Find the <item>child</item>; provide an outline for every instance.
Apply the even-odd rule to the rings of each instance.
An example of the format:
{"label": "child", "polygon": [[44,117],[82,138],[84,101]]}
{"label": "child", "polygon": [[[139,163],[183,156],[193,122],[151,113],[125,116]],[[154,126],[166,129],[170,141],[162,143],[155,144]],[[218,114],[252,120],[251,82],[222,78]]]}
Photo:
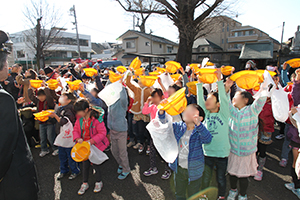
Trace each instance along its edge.
{"label": "child", "polygon": [[208,129],[213,136],[211,143],[203,145],[203,149],[205,157],[205,169],[203,175],[203,184],[202,186],[204,189],[208,187],[210,183],[214,166],[216,165],[217,175],[216,177],[218,185],[218,193],[219,199],[225,199],[226,187],[226,173],[228,161],[228,157],[230,152],[229,133],[229,109],[228,105],[229,101],[226,94],[224,84],[221,78],[221,71],[217,70],[216,72],[218,80],[217,84],[218,88],[218,92],[213,92],[207,95],[206,103],[204,99],[203,86],[202,82],[197,84],[197,100],[199,105],[204,108],[205,114],[204,126]]}
{"label": "child", "polygon": [[[53,151],[52,155],[57,157],[58,153],[58,148],[54,145],[54,141],[56,137],[55,128],[55,120],[49,119],[48,121],[44,122],[39,122],[40,139],[41,149],[40,155],[38,156],[43,157],[50,153],[49,152],[47,145],[47,138]],[[35,96],[33,90],[31,86],[29,86],[28,93],[28,95],[30,99],[37,107],[38,112],[49,109],[54,109],[55,104],[49,88],[39,89],[37,93],[37,96]],[[45,86],[44,83],[43,86]]]}
{"label": "child", "polygon": [[[71,93],[64,93],[59,97],[59,102],[61,106],[57,109],[56,113],[52,113],[49,117],[52,117],[56,119],[57,123],[57,126],[56,124],[58,130],[56,131],[58,134],[62,134],[59,129],[70,121],[74,127],[74,125],[76,120],[76,113],[73,105],[76,101],[76,97]],[[71,180],[75,179],[78,175],[80,171],[78,163],[73,160],[71,156],[71,153],[72,147],[68,148],[64,147],[58,147],[59,151],[60,168],[60,172],[57,178],[59,180],[63,178],[68,172],[69,174],[69,167],[71,170],[71,175],[69,176],[69,180]]]}
{"label": "child", "polygon": [[[91,145],[95,145],[99,150],[104,151],[109,144],[109,142],[106,136],[106,129],[102,118],[104,113],[100,113],[96,110],[92,109],[88,101],[84,99],[80,99],[75,103],[74,108],[79,118],[76,120],[73,132],[73,138],[75,142],[81,143],[84,141],[90,142]],[[96,181],[94,191],[96,193],[100,192],[103,186],[101,179],[100,169],[100,165],[93,164],[89,160],[83,161],[83,167],[82,171],[83,177],[83,183],[78,193],[79,195],[83,195],[89,187],[88,182],[89,170],[91,163],[95,171]]]}
{"label": "child", "polygon": [[[142,108],[142,113],[146,115],[149,114],[150,114],[151,120],[155,118],[157,113],[157,107],[162,100],[164,96],[163,92],[161,89],[157,89],[157,88],[152,91],[151,95],[148,99],[144,105],[143,110]],[[151,137],[150,139],[150,155],[149,153],[150,161],[150,168],[142,174],[146,175],[144,176],[149,176],[157,174],[158,172],[156,165],[156,150]],[[166,163],[165,164],[165,171],[163,175],[160,177],[163,179],[169,179],[171,175],[171,172]],[[148,104],[152,103],[151,104],[151,105]]]}
{"label": "child", "polygon": [[[131,80],[132,74],[129,74],[126,79],[126,84],[129,89],[134,93],[134,102],[132,107],[129,111],[134,114],[133,119],[136,123],[134,124],[136,132],[137,144],[132,148],[137,149],[138,149],[139,154],[143,153],[144,149],[144,147],[143,143],[145,142],[147,145],[146,155],[150,153],[150,147],[149,145],[150,135],[146,127],[150,120],[148,116],[143,114],[142,113],[142,109],[149,96],[150,96],[151,90],[150,88],[144,86],[140,80],[138,82],[138,86],[131,83]],[[146,137],[146,142],[145,140]]]}
{"label": "child", "polygon": [[[175,137],[178,143],[179,149],[179,154],[177,158],[174,163],[170,164],[170,167],[175,173],[174,179],[175,183],[175,194],[177,200],[186,200],[186,193],[190,197],[200,191],[201,183],[201,179],[204,168],[204,159],[202,147],[202,144],[207,144],[211,142],[212,136],[202,123],[201,123],[205,117],[205,114],[203,110],[199,105],[195,104],[190,104],[186,109],[183,114],[183,118],[184,122],[173,122],[173,128]],[[162,123],[166,123],[165,115],[165,111],[159,110],[159,118]]]}
{"label": "child", "polygon": [[[252,96],[249,92],[243,91],[236,92],[231,104],[229,103],[230,114],[229,123],[229,137],[231,146],[231,150],[230,154],[228,158],[228,165],[227,170],[230,176],[231,189],[227,198],[229,200],[234,200],[238,194],[237,183],[239,180],[240,190],[239,200],[247,200],[247,196],[246,193],[248,185],[248,177],[257,175],[257,164],[256,155],[257,147],[258,125],[258,116],[262,109],[266,101],[268,93],[267,89],[263,87],[262,96],[254,101]],[[226,83],[227,91],[232,86],[233,82],[229,78]]]}

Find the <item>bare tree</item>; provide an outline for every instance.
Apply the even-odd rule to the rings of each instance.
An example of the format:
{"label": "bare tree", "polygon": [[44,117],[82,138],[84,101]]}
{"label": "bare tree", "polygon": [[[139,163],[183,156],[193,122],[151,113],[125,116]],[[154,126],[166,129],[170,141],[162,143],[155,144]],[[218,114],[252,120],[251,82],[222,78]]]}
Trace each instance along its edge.
{"label": "bare tree", "polygon": [[[125,4],[121,0],[117,0],[122,7],[126,10],[138,10],[142,11],[146,10],[150,10],[154,11],[162,9],[161,8],[161,4],[157,2],[150,0],[127,0],[125,1],[126,5],[126,7],[124,6]],[[141,18],[137,18],[141,20],[141,23],[137,25],[139,28],[141,32],[145,33],[145,25],[147,20],[150,16],[152,13],[153,12],[146,13],[141,12],[137,13],[139,14]]]}
{"label": "bare tree", "polygon": [[54,6],[49,4],[46,0],[42,0],[38,1],[31,0],[30,4],[26,5],[23,12],[29,29],[24,32],[25,39],[26,45],[30,48],[35,52],[36,60],[38,68],[44,68],[45,62],[44,54],[46,50],[59,40],[60,36],[60,32],[63,28],[56,28],[62,16],[59,12]]}
{"label": "bare tree", "polygon": [[[173,21],[174,25],[178,28],[179,34],[179,47],[176,59],[181,65],[185,67],[187,63],[191,63],[192,53],[192,49],[195,38],[206,36],[213,28],[210,24],[210,17],[218,15],[226,10],[230,5],[230,4],[225,5],[224,1],[228,2],[231,0],[163,0],[150,0],[144,1],[143,8],[134,6],[133,3],[134,0],[117,0],[126,11],[130,12],[148,14],[157,14],[166,16]],[[157,9],[153,9],[146,5],[149,1],[153,3],[158,3]]]}

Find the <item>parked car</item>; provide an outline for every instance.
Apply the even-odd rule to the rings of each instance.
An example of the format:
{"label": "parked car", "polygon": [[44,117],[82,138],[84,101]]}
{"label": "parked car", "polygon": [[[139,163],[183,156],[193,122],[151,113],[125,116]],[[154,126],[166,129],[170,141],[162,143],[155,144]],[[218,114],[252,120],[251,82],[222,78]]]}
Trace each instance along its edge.
{"label": "parked car", "polygon": [[109,68],[109,69],[113,67],[123,66],[122,62],[118,60],[113,60],[109,61],[101,61],[103,62],[98,64],[100,69],[102,69]]}

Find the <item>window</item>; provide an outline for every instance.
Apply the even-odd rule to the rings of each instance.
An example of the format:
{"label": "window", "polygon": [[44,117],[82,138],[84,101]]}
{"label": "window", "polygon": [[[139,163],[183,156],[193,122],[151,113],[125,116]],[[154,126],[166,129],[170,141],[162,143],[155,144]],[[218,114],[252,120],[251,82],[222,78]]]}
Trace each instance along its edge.
{"label": "window", "polygon": [[243,36],[243,32],[239,31],[240,32],[236,32],[235,31],[234,36],[237,37]]}
{"label": "window", "polygon": [[150,42],[145,42],[145,46],[150,46]]}
{"label": "window", "polygon": [[241,49],[243,45],[244,44],[234,44],[234,49]]}
{"label": "window", "polygon": [[229,25],[227,25],[227,32],[229,32]]}
{"label": "window", "polygon": [[167,52],[170,53],[172,53],[173,49],[173,46],[170,47],[169,45],[167,48]]}
{"label": "window", "polygon": [[25,54],[23,50],[19,51],[17,51],[17,58],[24,58],[25,56]]}
{"label": "window", "polygon": [[134,49],[135,47],[135,41],[127,41],[126,44],[126,48],[130,49]]}
{"label": "window", "polygon": [[162,44],[159,44],[159,48],[162,48]]}
{"label": "window", "polygon": [[224,28],[222,28],[222,32],[224,32]]}
{"label": "window", "polygon": [[228,39],[226,39],[226,43],[228,43]]}
{"label": "window", "polygon": [[222,44],[224,44],[224,39],[222,39]]}

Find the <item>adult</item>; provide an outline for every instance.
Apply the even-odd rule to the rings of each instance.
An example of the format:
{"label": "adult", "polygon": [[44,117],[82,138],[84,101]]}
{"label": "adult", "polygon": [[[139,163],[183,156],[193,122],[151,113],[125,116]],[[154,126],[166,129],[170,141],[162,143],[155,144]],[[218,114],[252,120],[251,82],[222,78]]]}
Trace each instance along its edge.
{"label": "adult", "polygon": [[15,100],[17,100],[19,96],[20,88],[21,86],[17,83],[16,78],[20,73],[22,70],[23,66],[20,64],[14,64],[12,67],[10,75],[7,80],[9,82],[7,86],[7,91],[12,95]]}
{"label": "adult", "polygon": [[[4,89],[0,89],[0,138],[1,136],[0,145],[0,200],[38,200],[37,194],[38,190],[36,171],[31,152],[25,138],[25,136],[13,96],[8,93]],[[8,76],[8,65],[7,58],[8,50],[4,47],[3,43],[8,40],[7,34],[0,30],[0,81],[6,80]]]}
{"label": "adult", "polygon": [[44,71],[47,77],[47,79],[57,79],[59,76],[53,69],[52,67],[46,67],[45,66]]}
{"label": "adult", "polygon": [[26,103],[32,102],[31,101],[28,96],[28,89],[30,84],[30,80],[35,80],[37,77],[37,73],[32,69],[28,69],[25,73],[25,77],[23,80],[23,77],[20,73],[16,78],[16,80],[19,85],[23,85],[22,86],[23,95],[25,102]]}

